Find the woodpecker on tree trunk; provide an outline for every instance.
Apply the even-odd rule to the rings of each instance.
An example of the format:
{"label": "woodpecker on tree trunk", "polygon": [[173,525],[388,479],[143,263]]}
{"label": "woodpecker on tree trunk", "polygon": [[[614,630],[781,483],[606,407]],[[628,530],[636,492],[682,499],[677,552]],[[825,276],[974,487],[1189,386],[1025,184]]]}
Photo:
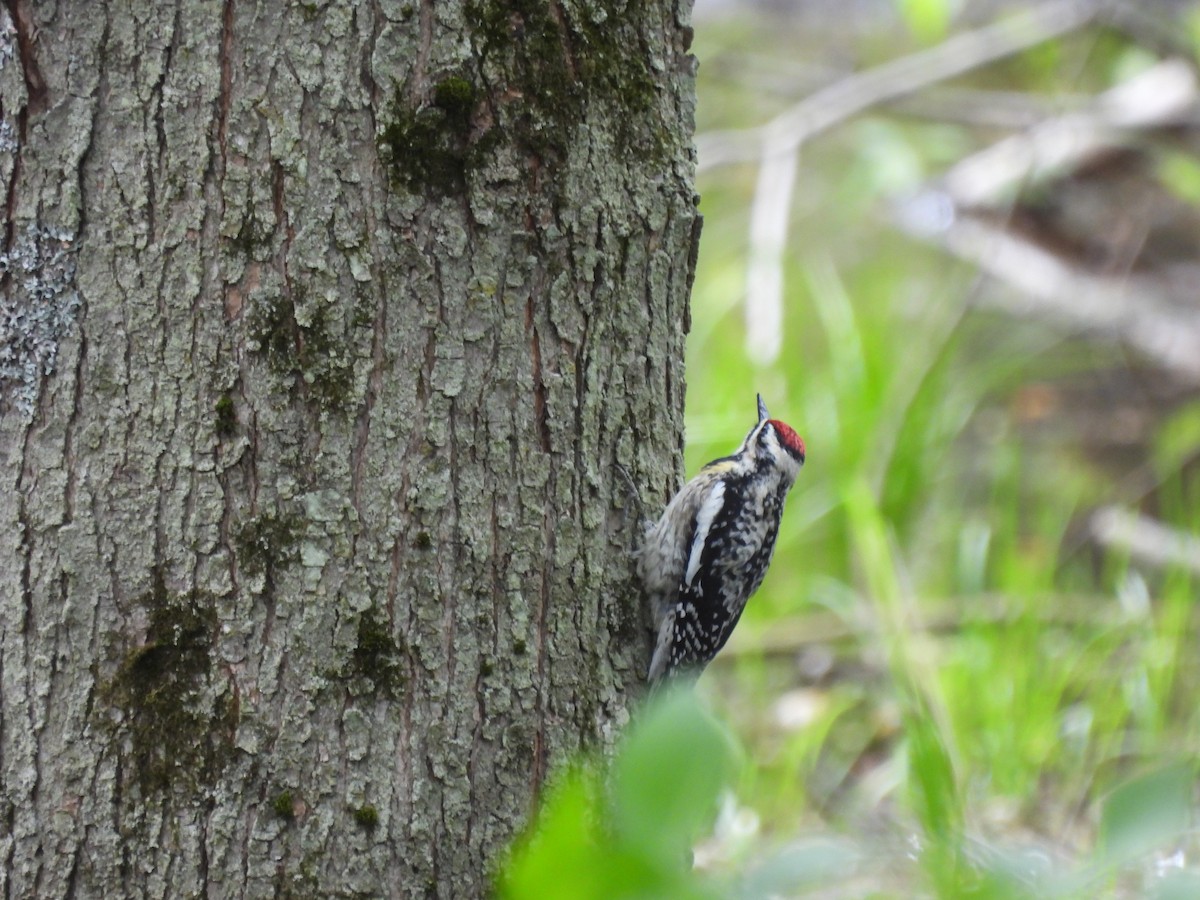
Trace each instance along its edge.
{"label": "woodpecker on tree trunk", "polygon": [[805,461],[805,443],[789,425],[771,418],[759,394],[758,420],[735,453],[708,463],[671,500],[658,522],[649,529],[639,554],[639,572],[651,602],[658,635],[647,679],[652,682],[685,670],[698,675],[728,640],[750,597],[760,585],[770,564],[786,496]]}

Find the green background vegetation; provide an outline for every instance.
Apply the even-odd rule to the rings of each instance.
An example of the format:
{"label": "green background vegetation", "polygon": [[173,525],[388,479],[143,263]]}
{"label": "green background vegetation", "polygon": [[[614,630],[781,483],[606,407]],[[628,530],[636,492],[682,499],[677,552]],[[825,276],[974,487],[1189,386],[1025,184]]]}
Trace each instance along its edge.
{"label": "green background vegetation", "polygon": [[[582,765],[559,778],[534,835],[517,846],[502,885],[507,896],[747,896],[902,897],[1200,896],[1192,815],[1200,715],[1195,576],[1182,566],[1148,566],[1090,537],[1089,517],[1105,505],[1139,511],[1186,535],[1200,526],[1200,390],[1193,384],[1160,396],[1164,374],[1119,342],[1091,340],[1034,316],[1022,318],[973,303],[982,279],[974,268],[900,232],[887,212],[891,204],[1005,132],[944,117],[881,106],[806,142],[801,152],[786,255],[784,345],[778,361],[757,367],[744,350],[744,292],[755,165],[715,168],[700,179],[705,221],[689,336],[687,472],[731,450],[754,420],[755,391],[808,442],[808,462],[788,503],[773,565],[729,647],[699,683],[699,699],[672,698],[638,724],[612,763]],[[843,31],[755,19],[697,23],[700,133],[759,125],[830,79],[819,67],[860,70],[943,41],[959,27],[943,0],[905,0],[892,21]],[[1050,108],[1109,89],[1165,52],[1102,21],[952,81],[949,87],[1023,95]],[[1178,141],[1141,147],[1150,179],[1184,202],[1197,204],[1200,162]],[[1195,52],[1187,36],[1200,17],[1185,14],[1175,37]],[[807,84],[797,58],[818,72]],[[684,864],[695,841],[697,872]]]}

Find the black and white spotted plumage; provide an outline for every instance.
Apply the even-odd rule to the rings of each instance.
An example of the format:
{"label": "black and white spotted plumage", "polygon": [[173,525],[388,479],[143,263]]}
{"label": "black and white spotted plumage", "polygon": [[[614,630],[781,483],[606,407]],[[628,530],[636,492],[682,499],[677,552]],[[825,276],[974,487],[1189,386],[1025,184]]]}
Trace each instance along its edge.
{"label": "black and white spotted plumage", "polygon": [[749,598],[760,585],[770,564],[785,499],[805,459],[805,444],[790,426],[770,418],[760,396],[758,400],[759,419],[735,454],[710,462],[673,497],[659,521],[649,531],[639,555],[640,574],[651,601],[658,634],[648,677],[651,682],[685,669],[698,673],[726,643]]}

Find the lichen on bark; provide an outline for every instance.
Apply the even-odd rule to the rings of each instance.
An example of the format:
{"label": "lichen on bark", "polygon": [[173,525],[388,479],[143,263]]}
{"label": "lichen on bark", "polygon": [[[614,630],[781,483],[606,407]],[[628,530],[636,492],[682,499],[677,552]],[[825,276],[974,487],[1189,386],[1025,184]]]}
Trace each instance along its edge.
{"label": "lichen on bark", "polygon": [[75,284],[75,235],[64,229],[30,224],[9,248],[0,250],[0,415],[13,411],[25,421],[32,419],[42,379],[55,371],[61,342],[74,324],[80,310],[80,297]]}

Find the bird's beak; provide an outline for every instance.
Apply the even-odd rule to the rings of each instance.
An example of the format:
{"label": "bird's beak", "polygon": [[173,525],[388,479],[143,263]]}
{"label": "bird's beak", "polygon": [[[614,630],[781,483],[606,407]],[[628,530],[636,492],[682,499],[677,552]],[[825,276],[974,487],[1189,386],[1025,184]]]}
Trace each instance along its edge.
{"label": "bird's beak", "polygon": [[757,403],[759,422],[761,423],[769,418],[769,414],[762,398],[761,394],[757,394]]}

